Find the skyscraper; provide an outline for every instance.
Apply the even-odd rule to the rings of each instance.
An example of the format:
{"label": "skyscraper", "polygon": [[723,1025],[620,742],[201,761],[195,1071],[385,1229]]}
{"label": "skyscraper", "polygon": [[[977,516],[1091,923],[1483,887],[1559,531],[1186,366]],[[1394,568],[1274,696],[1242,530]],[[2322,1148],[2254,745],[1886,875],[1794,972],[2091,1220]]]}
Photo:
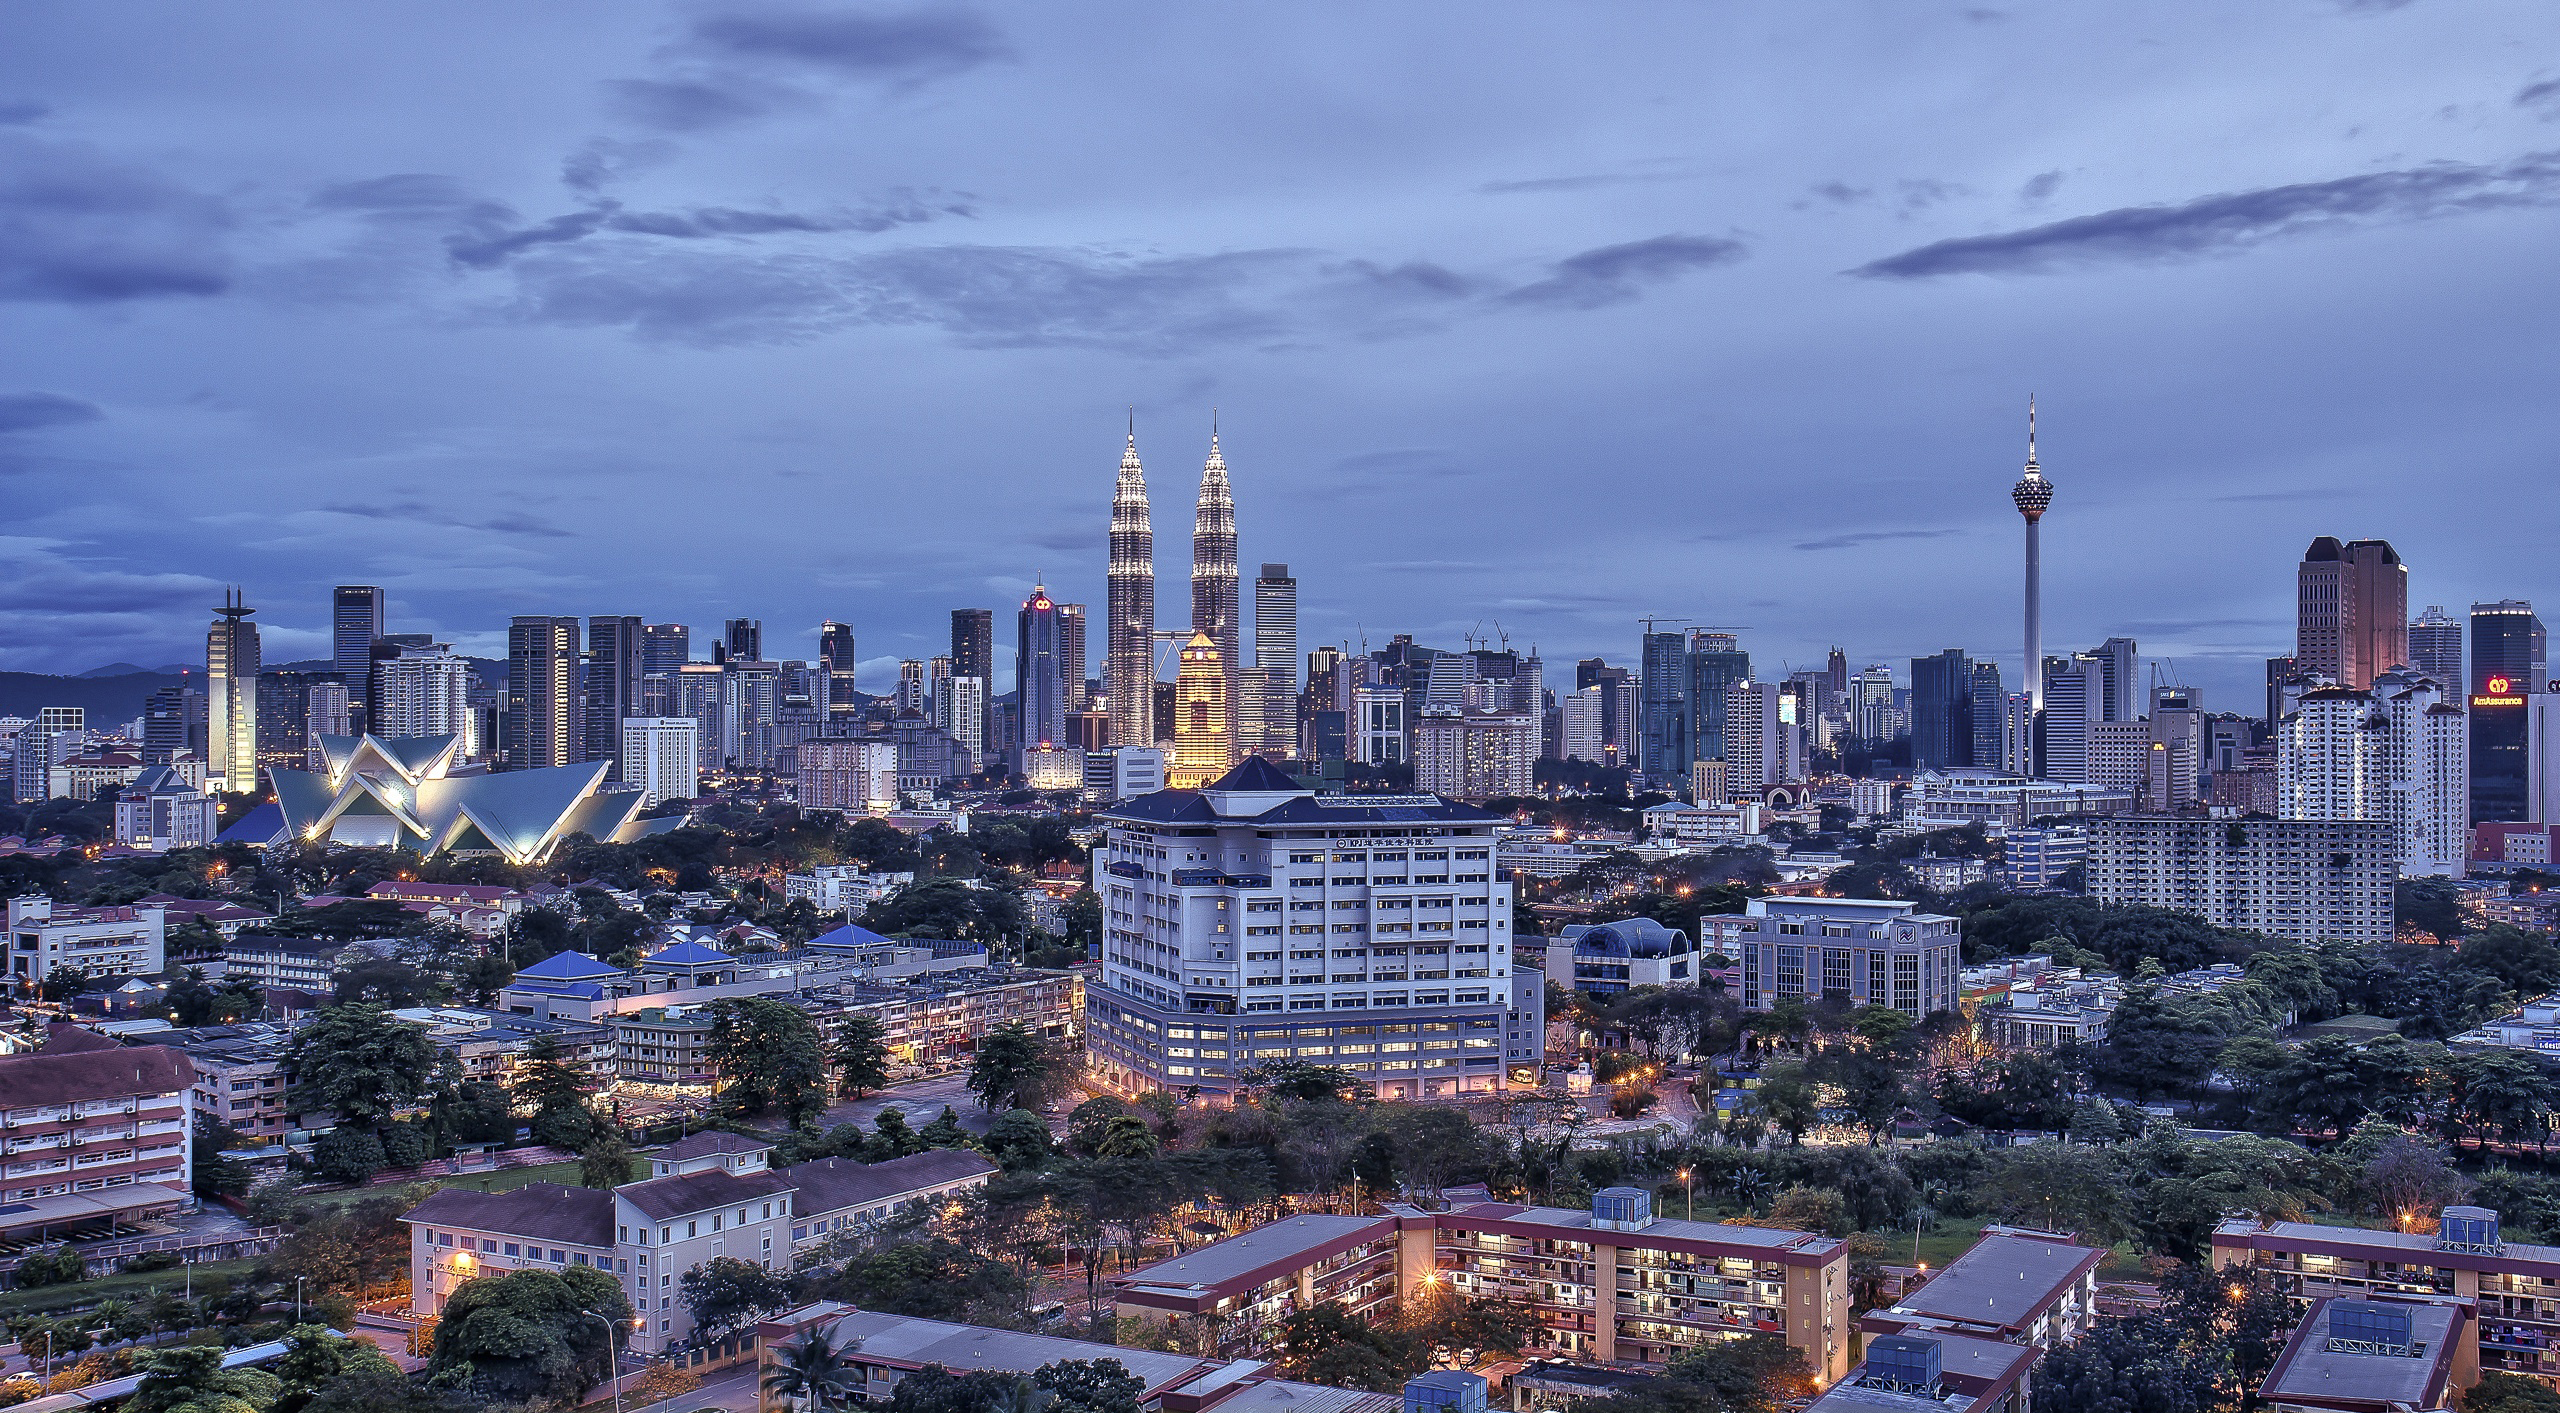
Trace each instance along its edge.
{"label": "skyscraper", "polygon": [[1298,687],[1297,584],[1287,564],[1263,563],[1255,585],[1255,609],[1256,631],[1254,666],[1284,671],[1288,690],[1294,694]]}
{"label": "skyscraper", "polygon": [[349,687],[352,707],[361,708],[370,673],[372,644],[385,630],[384,592],[380,587],[341,585],[332,590],[332,667]]}
{"label": "skyscraper", "polygon": [[819,646],[819,666],[825,682],[825,695],[821,704],[828,713],[838,715],[849,714],[855,710],[857,656],[854,632],[850,625],[829,620],[822,622]]}
{"label": "skyscraper", "polygon": [[1109,707],[1111,740],[1114,746],[1145,746],[1155,739],[1153,719],[1155,596],[1155,568],[1149,503],[1132,427],[1114,493],[1109,534],[1104,685]]}
{"label": "skyscraper", "polygon": [[2468,702],[2470,810],[2474,822],[2525,821],[2533,817],[2531,716],[2534,696],[2546,688],[2546,630],[2529,601],[2511,599],[2470,606],[2470,684]]}
{"label": "skyscraper", "polygon": [[2090,784],[2090,747],[2103,699],[2101,668],[2097,660],[2080,654],[2069,658],[2048,658],[2043,666],[2043,706],[2033,714],[2037,776],[2066,784]]}
{"label": "skyscraper", "polygon": [[1718,760],[1726,758],[1725,715],[1728,688],[1752,677],[1751,659],[1731,633],[1694,632],[1689,643],[1689,701],[1691,724],[1690,755],[1693,760]]}
{"label": "skyscraper", "polygon": [[[372,682],[374,697],[367,729],[386,738],[452,735],[459,738],[458,754],[468,757],[479,753],[469,698],[470,672],[468,663],[451,652],[449,644],[404,645],[376,661]],[[600,758],[609,758],[613,752],[608,748]]]}
{"label": "skyscraper", "polygon": [[734,618],[724,623],[724,639],[725,661],[763,661],[761,620]]}
{"label": "skyscraper", "polygon": [[1969,664],[1971,676],[1972,765],[2006,770],[2013,754],[2009,739],[2009,721],[1999,668],[1995,660],[1972,660]]}
{"label": "skyscraper", "polygon": [[926,665],[922,660],[909,658],[900,660],[896,702],[897,710],[901,716],[911,711],[922,714],[926,699]]}
{"label": "skyscraper", "polygon": [[2013,486],[2012,500],[2025,522],[2024,637],[2023,674],[2028,687],[2030,721],[2040,716],[2044,708],[2043,660],[2041,649],[2040,552],[2040,522],[2054,496],[2054,487],[2041,473],[2036,450],[2036,408],[2031,395],[2029,414],[2027,457],[2021,479]]}
{"label": "skyscraper", "polygon": [[1195,629],[1181,653],[1175,688],[1174,756],[1167,783],[1173,789],[1197,789],[1223,776],[1236,763],[1226,699],[1226,674],[1215,642],[1205,630]]}
{"label": "skyscraper", "polygon": [[206,658],[208,713],[205,789],[249,793],[258,790],[259,773],[256,749],[257,679],[262,666],[259,630],[246,620],[255,610],[246,606],[242,592],[229,590],[208,633]]}
{"label": "skyscraper", "polygon": [[1065,709],[1071,715],[1083,710],[1086,697],[1087,675],[1087,613],[1085,604],[1059,602],[1059,664],[1065,687]]}
{"label": "skyscraper", "polygon": [[1045,586],[1036,586],[1032,595],[1023,603],[1018,616],[1017,697],[1021,713],[1021,748],[1024,752],[1061,745],[1066,740],[1066,683],[1058,606],[1045,592]]}
{"label": "skyscraper", "polygon": [[2283,820],[2381,820],[2390,824],[2402,876],[2462,876],[2469,837],[2468,770],[2463,711],[2449,701],[2455,691],[2419,674],[2383,673],[2368,691],[2326,687],[2304,693],[2276,734],[2279,816]]}
{"label": "skyscraper", "polygon": [[1228,714],[1227,734],[1232,744],[1238,680],[1242,663],[1240,649],[1239,577],[1234,506],[1226,468],[1214,429],[1195,512],[1192,578],[1192,629],[1209,635],[1217,649],[1225,679],[1224,708]]}
{"label": "skyscraper", "polygon": [[1973,765],[1974,732],[1971,667],[1961,649],[1947,649],[1934,656],[1912,658],[1911,717],[1911,759],[1914,770],[1938,770]]}
{"label": "skyscraper", "polygon": [[1690,662],[1683,632],[1647,632],[1642,638],[1640,677],[1640,740],[1637,767],[1648,782],[1658,785],[1686,780],[1693,755],[1689,704]]}
{"label": "skyscraper", "polygon": [[2411,623],[2408,632],[2411,664],[2418,672],[2435,680],[2445,689],[2448,700],[2458,699],[2470,687],[2464,672],[2464,644],[2465,624],[2447,613],[2441,605],[2429,605],[2421,616]]}
{"label": "skyscraper", "polygon": [[513,618],[509,631],[509,671],[503,723],[504,766],[513,769],[531,769],[577,763],[584,744],[583,722],[578,719],[579,621],[573,616],[520,616]]}
{"label": "skyscraper", "polygon": [[2298,569],[2297,672],[2325,677],[2354,691],[2369,687],[2375,675],[2409,663],[2406,569],[2387,540],[2340,541],[2323,535],[2312,542]]}
{"label": "skyscraper", "polygon": [[584,678],[584,760],[613,760],[621,745],[621,720],[642,715],[641,690],[646,675],[643,642],[645,624],[639,616],[591,616],[588,621],[586,668]]}
{"label": "skyscraper", "polygon": [[2107,722],[2131,722],[2140,718],[2142,698],[2137,679],[2139,659],[2135,640],[2123,637],[2110,637],[2089,655],[2100,664],[2102,696],[2100,720]]}
{"label": "skyscraper", "polygon": [[675,672],[690,660],[690,636],[687,624],[650,624],[644,628],[643,641],[644,676]]}

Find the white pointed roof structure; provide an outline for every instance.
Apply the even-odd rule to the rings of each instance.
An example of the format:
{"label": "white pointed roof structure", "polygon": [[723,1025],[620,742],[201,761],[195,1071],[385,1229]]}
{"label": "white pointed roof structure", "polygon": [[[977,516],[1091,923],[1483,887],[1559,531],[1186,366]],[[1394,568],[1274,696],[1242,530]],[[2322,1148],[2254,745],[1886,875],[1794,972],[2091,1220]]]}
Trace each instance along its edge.
{"label": "white pointed roof structure", "polygon": [[279,841],[384,845],[422,854],[494,854],[514,864],[543,863],[563,839],[581,833],[603,842],[628,842],[679,826],[682,819],[638,820],[646,793],[635,789],[608,788],[609,761],[501,773],[454,773],[458,741],[454,736],[387,738],[369,735],[318,737],[324,771],[269,769],[284,827]]}

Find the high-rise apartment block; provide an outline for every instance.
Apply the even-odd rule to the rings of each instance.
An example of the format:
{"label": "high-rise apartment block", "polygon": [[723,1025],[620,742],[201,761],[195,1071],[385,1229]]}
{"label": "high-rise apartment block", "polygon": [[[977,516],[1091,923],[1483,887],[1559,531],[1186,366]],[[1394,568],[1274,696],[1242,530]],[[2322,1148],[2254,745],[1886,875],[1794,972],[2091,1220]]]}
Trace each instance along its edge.
{"label": "high-rise apartment block", "polygon": [[2470,839],[2468,736],[2464,715],[2433,678],[2408,671],[2379,674],[2368,691],[2324,687],[2305,693],[2278,727],[2276,757],[2279,818],[2290,820],[2373,820],[2389,824],[2400,876],[2462,876]]}
{"label": "high-rise apartment block", "polygon": [[50,798],[54,764],[74,752],[85,735],[85,709],[76,707],[41,707],[36,717],[20,728],[15,740],[13,762],[13,798],[20,803],[30,803]]}
{"label": "high-rise apartment block", "polygon": [[262,664],[258,628],[246,620],[255,610],[248,608],[239,590],[229,591],[208,633],[206,663],[208,717],[206,789],[254,794],[260,788],[257,752],[257,681]]}
{"label": "high-rise apartment block", "polygon": [[1171,789],[1106,810],[1094,860],[1105,912],[1103,978],[1087,990],[1086,1038],[1093,1073],[1121,1093],[1195,1090],[1216,1102],[1234,1096],[1264,1052],[1281,1051],[1351,1071],[1384,1097],[1414,1099],[1492,1093],[1518,1083],[1535,1086],[1543,1057],[1543,973],[1515,969],[1510,948],[1511,890],[1491,859],[1499,816],[1433,796],[1317,795],[1257,757],[1200,790]]}
{"label": "high-rise apartment block", "polygon": [[579,621],[573,616],[517,616],[509,629],[509,673],[503,719],[503,766],[513,769],[537,769],[575,763],[583,759],[584,723],[579,710]]}
{"label": "high-rise apartment block", "polygon": [[1613,763],[1607,735],[1607,688],[1596,683],[1565,696],[1560,704],[1562,740],[1561,755],[1565,759],[1604,765]]}
{"label": "high-rise apartment block", "polygon": [[2331,941],[2381,944],[2393,936],[2399,841],[2386,821],[2280,821],[2216,819],[2197,816],[2109,815],[2092,818],[2086,875],[2088,896],[2105,903],[2128,903],[2195,914],[2213,925],[2257,932],[2310,945]]}
{"label": "high-rise apartment block", "polygon": [[1689,762],[1694,759],[1691,732],[1693,722],[1689,702],[1691,669],[1685,635],[1679,632],[1648,632],[1642,637],[1639,689],[1641,696],[1641,743],[1636,767],[1650,783],[1685,779]]}
{"label": "high-rise apartment block", "polygon": [[620,746],[620,721],[642,714],[641,692],[646,673],[643,639],[645,624],[638,616],[598,616],[588,619],[587,653],[583,678],[583,760],[612,760]]}
{"label": "high-rise apartment block", "polygon": [[683,624],[651,624],[645,626],[643,632],[643,675],[672,674],[691,660],[690,634],[688,626]]}
{"label": "high-rise apartment block", "polygon": [[616,753],[618,777],[623,783],[640,787],[645,793],[644,809],[669,800],[694,799],[699,793],[699,727],[692,718],[680,717],[631,717],[620,722],[620,737]]}
{"label": "high-rise apartment block", "polygon": [[799,743],[796,799],[802,809],[834,810],[850,814],[884,814],[898,807],[897,747],[889,741],[836,738],[813,738]]}
{"label": "high-rise apartment block", "polygon": [[2296,672],[2326,678],[2337,685],[2359,690],[2370,686],[2375,675],[2409,664],[2407,571],[2387,540],[2341,541],[2324,535],[2313,540],[2299,567]]}
{"label": "high-rise apartment block", "polygon": [[1426,708],[1415,723],[1414,762],[1417,789],[1473,802],[1501,796],[1527,796],[1534,790],[1540,728],[1539,718],[1533,713],[1436,707]]}
{"label": "high-rise apartment block", "polygon": [[2439,605],[2429,605],[2423,614],[2409,625],[2408,634],[2410,664],[2418,672],[2439,682],[2449,694],[2461,694],[2469,688],[2464,669],[2465,658],[2464,645],[2466,625]]}
{"label": "high-rise apartment block", "polygon": [[373,704],[368,729],[387,738],[450,735],[461,737],[461,752],[467,756],[477,756],[479,748],[470,700],[471,674],[468,662],[452,652],[449,644],[430,644],[423,647],[401,647],[394,656],[377,660],[373,676]]}

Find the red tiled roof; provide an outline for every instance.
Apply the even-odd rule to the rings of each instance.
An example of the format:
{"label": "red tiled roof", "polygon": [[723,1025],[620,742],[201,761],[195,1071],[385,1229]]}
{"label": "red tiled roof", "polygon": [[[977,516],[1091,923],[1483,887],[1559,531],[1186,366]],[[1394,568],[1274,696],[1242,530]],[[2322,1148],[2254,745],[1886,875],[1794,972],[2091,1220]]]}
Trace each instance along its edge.
{"label": "red tiled roof", "polygon": [[106,1049],[47,1052],[0,1057],[0,1107],[38,1106],[101,1098],[162,1095],[188,1090],[196,1074],[185,1054],[164,1046],[130,1047],[116,1046]]}

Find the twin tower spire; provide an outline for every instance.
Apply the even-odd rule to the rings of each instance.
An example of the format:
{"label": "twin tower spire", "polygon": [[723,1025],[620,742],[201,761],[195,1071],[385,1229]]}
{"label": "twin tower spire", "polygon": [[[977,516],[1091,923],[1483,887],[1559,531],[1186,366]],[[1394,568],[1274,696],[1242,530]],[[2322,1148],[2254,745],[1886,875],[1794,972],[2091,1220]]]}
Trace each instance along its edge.
{"label": "twin tower spire", "polygon": [[[1152,744],[1158,739],[1155,717],[1155,568],[1150,506],[1135,438],[1134,415],[1114,494],[1109,540],[1106,676],[1113,744]],[[1219,652],[1227,705],[1236,702],[1240,639],[1239,582],[1233,496],[1214,424],[1195,510],[1191,580],[1191,630],[1207,637]],[[1231,706],[1225,735],[1233,741]]]}

